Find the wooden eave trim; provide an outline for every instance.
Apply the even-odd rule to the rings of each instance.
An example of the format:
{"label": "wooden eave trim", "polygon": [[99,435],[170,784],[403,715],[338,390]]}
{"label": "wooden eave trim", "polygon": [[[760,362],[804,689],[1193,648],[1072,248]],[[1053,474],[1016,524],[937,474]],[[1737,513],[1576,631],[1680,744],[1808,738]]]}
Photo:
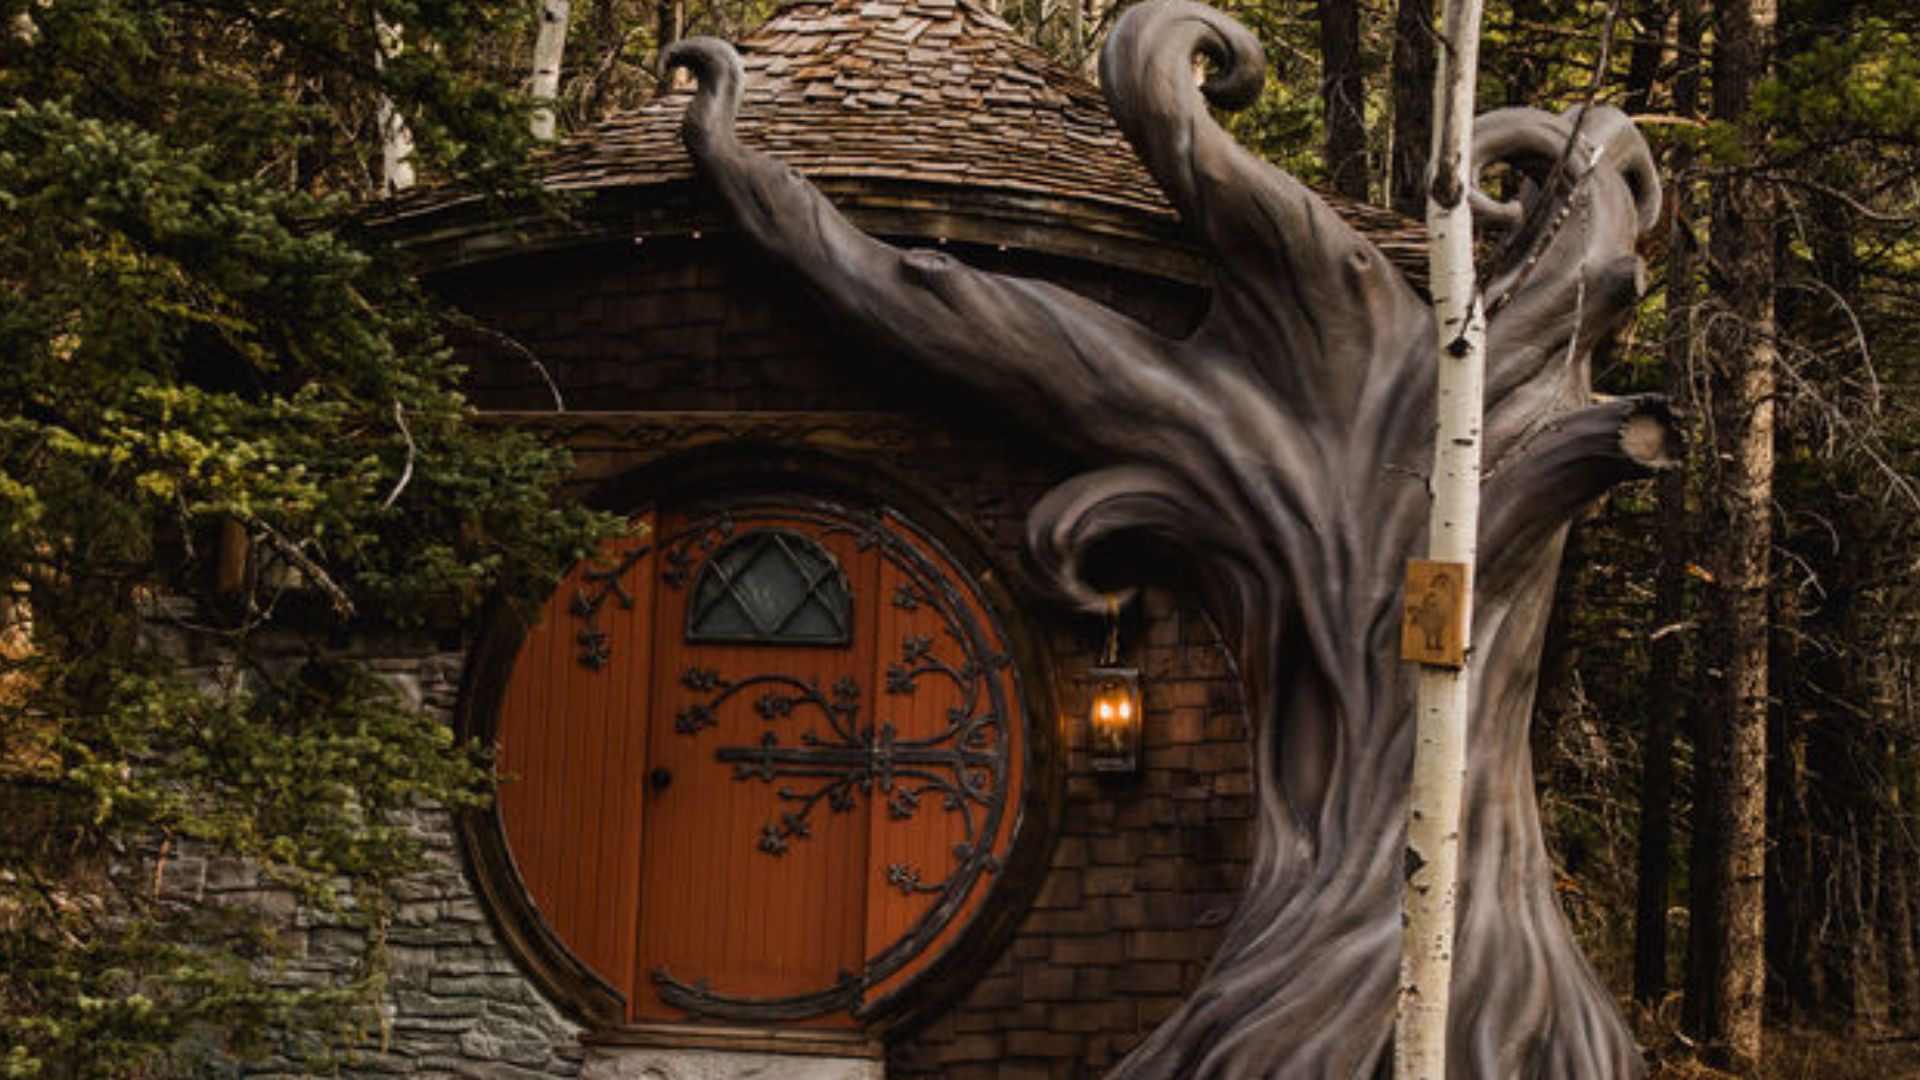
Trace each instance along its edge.
{"label": "wooden eave trim", "polygon": [[657,411],[609,410],[601,411],[485,411],[474,418],[481,427],[516,429],[563,445],[576,454],[617,455],[631,468],[663,455],[731,444],[760,443],[807,446],[827,451],[885,453],[944,445],[948,437],[922,420],[902,413],[873,411]]}
{"label": "wooden eave trim", "polygon": [[[812,180],[857,227],[875,235],[1013,249],[1078,260],[1195,285],[1207,282],[1206,264],[1175,218],[1117,204],[1007,189],[882,178],[828,176]],[[581,192],[586,197],[569,220],[525,208],[495,208],[476,198],[395,216],[380,223],[426,273],[462,269],[525,255],[608,242],[641,243],[650,238],[696,237],[706,232],[729,233],[732,227],[698,180],[679,179]]]}

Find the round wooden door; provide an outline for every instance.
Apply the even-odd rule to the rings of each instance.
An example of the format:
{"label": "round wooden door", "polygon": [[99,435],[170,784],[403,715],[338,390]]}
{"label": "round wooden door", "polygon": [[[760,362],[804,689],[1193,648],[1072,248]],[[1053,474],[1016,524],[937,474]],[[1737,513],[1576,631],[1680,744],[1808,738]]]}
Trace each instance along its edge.
{"label": "round wooden door", "polygon": [[1007,635],[977,586],[932,539],[892,512],[815,499],[748,495],[663,506],[637,519],[643,534],[611,544],[565,579],[517,652],[499,710],[500,820],[512,861],[538,915],[581,963],[625,995],[629,1020],[718,1020],[850,1027],[905,988],[962,932],[999,876],[1016,829],[1026,754],[1020,692]]}

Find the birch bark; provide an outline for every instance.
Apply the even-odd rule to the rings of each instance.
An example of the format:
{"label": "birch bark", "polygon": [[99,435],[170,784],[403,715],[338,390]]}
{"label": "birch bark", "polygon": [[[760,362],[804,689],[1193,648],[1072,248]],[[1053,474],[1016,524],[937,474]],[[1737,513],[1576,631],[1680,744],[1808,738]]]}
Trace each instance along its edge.
{"label": "birch bark", "polygon": [[[411,188],[416,180],[414,167],[411,160],[414,144],[411,129],[388,95],[382,91],[376,102],[375,117],[382,147],[380,182],[384,194],[391,195]],[[376,13],[373,18],[376,36],[375,69],[383,73],[388,60],[399,55],[404,47],[404,34],[400,25],[387,22]]]}
{"label": "birch bark", "polygon": [[550,141],[555,137],[556,123],[554,104],[557,97],[570,15],[570,0],[541,0],[538,30],[534,47],[533,70],[530,93],[534,103],[530,124],[532,136],[539,141]]}
{"label": "birch bark", "polygon": [[[1453,564],[1467,581],[1460,619],[1460,640],[1472,642],[1473,580],[1480,509],[1481,439],[1487,323],[1475,272],[1472,214],[1467,195],[1472,185],[1472,130],[1481,16],[1480,0],[1449,0],[1444,9],[1444,47],[1435,96],[1437,118],[1427,212],[1433,306],[1438,348],[1437,409],[1428,559]],[[1456,923],[1461,807],[1466,768],[1466,732],[1474,658],[1470,651],[1462,668],[1422,665],[1417,688],[1414,763],[1408,810],[1402,972],[1396,1033],[1395,1070],[1401,1080],[1439,1080],[1446,1075],[1446,1042]]]}

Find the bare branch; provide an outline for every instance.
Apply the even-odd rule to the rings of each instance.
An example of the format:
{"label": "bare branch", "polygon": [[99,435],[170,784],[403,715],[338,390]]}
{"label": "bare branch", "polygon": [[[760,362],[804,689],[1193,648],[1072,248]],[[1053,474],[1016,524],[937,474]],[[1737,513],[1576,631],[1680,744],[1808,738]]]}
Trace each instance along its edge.
{"label": "bare branch", "polygon": [[356,608],[346,590],[337,583],[325,569],[303,551],[301,545],[293,542],[271,525],[255,516],[244,519],[251,530],[297,569],[311,585],[327,596],[336,614],[343,619],[350,618],[356,613]]}
{"label": "bare branch", "polygon": [[390,509],[408,485],[413,475],[416,453],[416,445],[405,419],[403,404],[397,399],[392,404],[393,418],[405,441],[406,449],[406,457],[402,471],[396,483],[380,505],[382,511]]}

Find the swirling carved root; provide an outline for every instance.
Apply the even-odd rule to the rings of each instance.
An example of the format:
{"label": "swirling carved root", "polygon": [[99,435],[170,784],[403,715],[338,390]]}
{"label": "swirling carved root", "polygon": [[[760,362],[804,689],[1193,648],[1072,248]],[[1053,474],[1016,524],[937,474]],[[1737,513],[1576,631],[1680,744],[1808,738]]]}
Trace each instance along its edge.
{"label": "swirling carved root", "polygon": [[[1103,83],[1117,120],[1156,180],[1215,259],[1214,309],[1199,333],[1176,341],[1067,291],[893,248],[858,233],[804,179],[733,137],[741,70],[729,47],[706,39],[680,44],[671,55],[702,78],[686,120],[686,145],[747,236],[811,283],[830,308],[931,370],[975,385],[1101,465],[1039,502],[1028,521],[1035,559],[1077,604],[1099,600],[1078,572],[1088,546],[1121,531],[1148,530],[1186,545],[1237,652],[1254,730],[1257,844],[1245,896],[1204,979],[1184,1006],[1117,1068],[1121,1077],[1366,1077],[1386,1059],[1396,993],[1404,803],[1412,754],[1412,674],[1396,660],[1402,563],[1423,546],[1433,409],[1431,317],[1392,265],[1298,182],[1240,149],[1211,118],[1207,98],[1244,99],[1257,89],[1262,62],[1252,36],[1225,16],[1187,0],[1148,0],[1123,15],[1102,54]],[[1637,237],[1659,201],[1645,145],[1619,114],[1599,107],[1580,117],[1507,111],[1488,118],[1476,148],[1483,164],[1504,155],[1530,181],[1513,207],[1475,200],[1513,236],[1491,280],[1506,299],[1491,316],[1482,556],[1476,575],[1475,683],[1449,1072],[1457,1076],[1590,1078],[1637,1075],[1640,1061],[1623,1021],[1581,957],[1557,909],[1533,795],[1526,733],[1552,585],[1569,515],[1611,483],[1671,464],[1677,450],[1663,406],[1645,398],[1589,405],[1586,351],[1631,308]],[[1196,52],[1219,64],[1204,91],[1191,78]]]}

